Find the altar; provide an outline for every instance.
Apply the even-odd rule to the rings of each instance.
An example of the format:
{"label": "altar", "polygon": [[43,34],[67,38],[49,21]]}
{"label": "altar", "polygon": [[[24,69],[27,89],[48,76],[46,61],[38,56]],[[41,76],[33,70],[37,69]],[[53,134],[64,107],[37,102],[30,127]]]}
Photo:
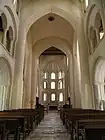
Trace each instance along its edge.
{"label": "altar", "polygon": [[56,105],[49,105],[49,110],[58,110],[58,106]]}

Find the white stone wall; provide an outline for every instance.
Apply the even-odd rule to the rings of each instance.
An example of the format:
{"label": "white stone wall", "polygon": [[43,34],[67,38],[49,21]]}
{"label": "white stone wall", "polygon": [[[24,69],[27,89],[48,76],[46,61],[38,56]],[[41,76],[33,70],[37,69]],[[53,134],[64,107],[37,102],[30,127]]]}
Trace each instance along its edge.
{"label": "white stone wall", "polygon": [[[95,76],[96,70],[97,61],[101,56],[104,60],[105,56],[105,35],[104,38],[100,41],[99,42],[96,47],[94,52],[90,55],[88,51],[89,67],[90,75],[90,79],[92,90],[92,96],[94,104],[94,107],[96,107],[95,96],[97,96],[97,91],[93,88],[95,88],[94,86],[96,82],[95,80]],[[87,31],[92,24],[92,27],[95,23],[95,19],[94,19],[97,12],[99,12],[102,18],[102,19],[104,30],[105,33],[105,6],[104,8],[105,2],[101,0],[100,1],[96,0],[91,1],[91,0],[89,2],[89,6],[85,14],[85,19],[84,24],[85,22],[84,26],[85,26],[84,30],[85,28],[85,32],[87,43],[88,43],[88,40],[87,33],[88,35]],[[93,9],[91,8],[94,3],[95,7]],[[88,21],[87,20],[88,18],[89,17],[90,17],[90,21]],[[87,24],[87,22],[90,24],[88,25]],[[88,44],[88,48],[89,48],[89,44]],[[88,28],[86,27],[88,26]],[[91,11],[93,12],[90,12]]]}
{"label": "white stone wall", "polygon": [[[12,0],[0,0],[0,16],[2,13],[5,14],[7,21],[7,25],[5,31],[4,39],[3,40],[3,44],[0,43],[0,57],[3,57],[6,61],[7,59],[9,70],[10,68],[10,74],[11,84],[10,91],[9,95],[10,93],[9,102],[9,108],[11,108],[11,102],[13,99],[12,100],[13,88],[14,75],[15,65],[15,59],[16,61],[15,55],[16,45],[18,37],[18,33],[19,21],[18,17],[16,13],[16,7],[13,5]],[[9,52],[7,51],[6,46],[6,31],[8,30],[10,26],[11,26],[11,27],[13,31],[13,41],[11,47],[11,51]],[[12,54],[13,52],[12,50],[14,49],[14,55]],[[14,102],[16,100],[15,98]]]}

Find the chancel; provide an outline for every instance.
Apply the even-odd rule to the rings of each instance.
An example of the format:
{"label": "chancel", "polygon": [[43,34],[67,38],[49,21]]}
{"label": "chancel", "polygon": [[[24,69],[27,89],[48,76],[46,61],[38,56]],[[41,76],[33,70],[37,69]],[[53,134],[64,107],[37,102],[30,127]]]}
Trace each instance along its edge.
{"label": "chancel", "polygon": [[104,140],[105,138],[105,83],[105,0],[0,0],[0,140],[11,140],[9,139],[18,140],[60,140],[98,140],[96,139]]}

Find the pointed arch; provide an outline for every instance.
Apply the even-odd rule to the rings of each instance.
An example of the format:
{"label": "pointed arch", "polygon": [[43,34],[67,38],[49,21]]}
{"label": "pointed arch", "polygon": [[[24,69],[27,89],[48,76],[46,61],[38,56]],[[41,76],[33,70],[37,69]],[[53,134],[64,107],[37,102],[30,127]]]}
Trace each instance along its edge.
{"label": "pointed arch", "polygon": [[10,66],[8,62],[4,57],[0,57],[0,110],[9,109],[10,96],[11,88],[11,79],[12,81]]}
{"label": "pointed arch", "polygon": [[60,93],[59,96],[59,102],[63,102],[63,93]]}

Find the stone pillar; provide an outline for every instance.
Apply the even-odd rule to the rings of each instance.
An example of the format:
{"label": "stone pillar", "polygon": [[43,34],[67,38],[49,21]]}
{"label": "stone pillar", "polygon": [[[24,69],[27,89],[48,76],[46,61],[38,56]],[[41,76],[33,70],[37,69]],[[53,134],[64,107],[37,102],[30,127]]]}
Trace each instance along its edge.
{"label": "stone pillar", "polygon": [[74,94],[73,92],[74,96],[74,107],[79,108],[81,108],[81,100],[80,85],[81,81],[80,76],[81,76],[80,72],[80,68],[79,64],[80,64],[79,54],[79,50],[78,47],[79,49],[77,38],[75,34],[74,38],[73,49],[73,63],[74,71],[73,69],[74,76],[73,74],[74,80]]}
{"label": "stone pillar", "polygon": [[[37,57],[35,56],[35,52],[33,52],[32,55],[32,87],[31,91],[32,89],[31,96],[31,102],[30,100],[31,104],[31,108],[35,108],[36,101],[36,97],[37,85],[37,79],[38,81],[37,76],[37,70],[38,66],[37,61]],[[39,101],[40,103],[40,98]]]}
{"label": "stone pillar", "polygon": [[99,110],[100,109],[99,107],[100,101],[99,100],[99,96],[100,92],[99,94],[100,90],[100,86],[96,84],[93,85],[94,98],[94,103],[95,109]]}
{"label": "stone pillar", "polygon": [[15,55],[16,53],[15,60],[15,68],[13,87],[12,99],[12,103],[10,104],[12,104],[12,108],[22,108],[22,104],[23,92],[23,73],[24,61],[25,49],[25,45],[26,37],[24,29],[23,31],[24,27],[20,24],[21,25],[19,30],[19,34],[18,41],[16,48],[16,51]]}
{"label": "stone pillar", "polygon": [[[25,93],[24,93],[25,95],[24,95],[24,108],[31,108],[30,101],[31,101],[31,79],[32,77],[31,77],[31,74],[32,74],[32,51],[30,49],[29,54],[27,58],[26,75],[25,75],[26,77],[25,77]],[[30,48],[31,49],[31,48]]]}
{"label": "stone pillar", "polygon": [[73,59],[73,55],[70,55],[69,58],[69,74],[70,72],[69,77],[70,81],[69,86],[69,90],[71,99],[71,103],[73,106],[73,108],[75,103],[75,99],[74,95],[75,97],[74,92],[74,66]]}
{"label": "stone pillar", "polygon": [[68,92],[68,83],[69,85],[68,78],[68,71],[66,71],[65,74],[65,101],[68,101],[68,95],[69,97]]}
{"label": "stone pillar", "polygon": [[[83,19],[81,19],[81,23],[82,24],[78,25],[77,33],[77,37],[79,44],[80,60],[81,76],[81,93],[82,107],[85,108],[93,108],[93,100],[92,102],[93,98],[92,95],[92,91],[91,87],[92,88],[90,84],[90,80],[89,69],[88,52],[88,47],[86,43],[85,38],[84,29],[83,31],[84,24]],[[83,17],[82,15],[81,17]]]}

